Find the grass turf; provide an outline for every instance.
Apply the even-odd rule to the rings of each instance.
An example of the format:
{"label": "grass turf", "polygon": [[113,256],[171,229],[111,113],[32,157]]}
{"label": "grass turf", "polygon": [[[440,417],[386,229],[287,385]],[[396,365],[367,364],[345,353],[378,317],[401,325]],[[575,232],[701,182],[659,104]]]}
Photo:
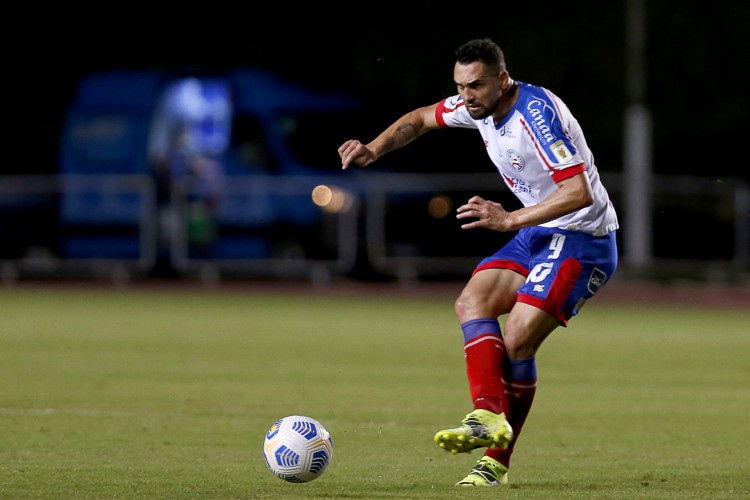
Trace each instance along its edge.
{"label": "grass turf", "polygon": [[[298,293],[97,289],[0,288],[0,498],[418,498],[422,499],[491,498],[747,498],[750,494],[750,414],[749,311],[589,303],[568,329],[557,329],[538,354],[539,384],[536,401],[515,453],[508,487],[479,490],[454,488],[482,453],[454,456],[437,448],[431,440],[436,429],[455,425],[470,409],[464,371],[461,336],[452,309],[453,297]],[[269,473],[261,451],[265,431],[279,416],[304,413],[321,421],[332,434],[335,457],[323,476],[308,484],[288,484]]]}

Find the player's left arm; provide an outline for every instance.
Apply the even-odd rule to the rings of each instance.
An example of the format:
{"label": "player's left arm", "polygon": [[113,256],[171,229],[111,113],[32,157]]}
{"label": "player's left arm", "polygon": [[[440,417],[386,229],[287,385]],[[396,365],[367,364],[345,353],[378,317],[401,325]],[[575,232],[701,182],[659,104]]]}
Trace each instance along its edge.
{"label": "player's left arm", "polygon": [[489,201],[477,196],[472,197],[466,204],[458,208],[457,219],[474,218],[478,220],[461,225],[462,229],[471,229],[481,227],[503,232],[512,231],[545,223],[589,206],[593,203],[593,192],[587,174],[583,171],[571,177],[566,178],[557,182],[558,189],[546,199],[535,205],[512,211],[506,211],[500,203]]}

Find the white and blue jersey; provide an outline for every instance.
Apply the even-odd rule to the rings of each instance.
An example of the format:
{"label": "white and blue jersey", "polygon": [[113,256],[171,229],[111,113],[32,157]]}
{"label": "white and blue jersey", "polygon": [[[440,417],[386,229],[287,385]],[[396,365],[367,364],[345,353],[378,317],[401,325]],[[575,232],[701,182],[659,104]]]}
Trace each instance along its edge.
{"label": "white and blue jersey", "polygon": [[525,206],[534,206],[558,190],[557,183],[580,173],[588,175],[594,198],[592,205],[535,227],[521,229],[513,239],[496,253],[482,260],[473,273],[492,268],[510,269],[526,277],[526,281],[518,291],[517,300],[540,308],[559,320],[563,326],[582,306],[615,272],[618,260],[615,233],[619,227],[616,212],[600,179],[591,150],[587,146],[581,127],[564,102],[547,89],[519,82],[519,96],[513,108],[501,122],[495,123],[492,117],[476,120],[470,116],[460,95],[449,97],[439,103],[436,110],[437,123],[443,127],[475,128],[481,133],[489,156],[507,186]]}
{"label": "white and blue jersey", "polygon": [[567,107],[556,95],[541,87],[519,82],[519,96],[513,108],[501,123],[495,123],[492,117],[477,121],[470,116],[460,95],[449,97],[440,102],[436,111],[436,119],[442,127],[476,128],[482,136],[489,156],[507,186],[525,206],[535,205],[550,196],[558,187],[555,183],[585,171],[593,191],[594,203],[590,206],[541,225],[545,227],[556,227],[601,236],[619,228],[615,210],[599,177],[592,153],[588,147],[580,126]]}

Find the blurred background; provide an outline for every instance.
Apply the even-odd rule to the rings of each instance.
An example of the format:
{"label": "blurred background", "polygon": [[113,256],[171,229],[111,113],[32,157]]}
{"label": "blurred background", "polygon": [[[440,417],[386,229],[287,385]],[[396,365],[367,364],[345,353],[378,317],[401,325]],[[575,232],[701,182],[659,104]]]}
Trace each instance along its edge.
{"label": "blurred background", "polygon": [[348,138],[369,140],[405,112],[456,93],[452,78],[453,50],[470,38],[490,36],[504,48],[512,77],[546,87],[561,97],[579,120],[620,217],[621,273],[623,277],[748,283],[750,275],[750,176],[742,136],[750,106],[746,89],[749,7],[741,2],[619,0],[606,3],[584,0],[570,3],[468,4],[438,9],[429,2],[305,6],[194,7],[158,13],[125,4],[108,5],[107,11],[70,8],[42,13],[18,7],[8,16],[17,31],[5,44],[6,133],[4,161],[0,163],[0,278],[4,284],[32,278],[195,278],[205,281],[265,278],[328,282],[336,279],[420,281],[465,278],[479,259],[495,251],[510,235],[460,230],[453,214],[457,206],[476,193],[512,207],[518,203],[500,182],[475,131],[437,131],[363,169],[341,170],[336,148]]}

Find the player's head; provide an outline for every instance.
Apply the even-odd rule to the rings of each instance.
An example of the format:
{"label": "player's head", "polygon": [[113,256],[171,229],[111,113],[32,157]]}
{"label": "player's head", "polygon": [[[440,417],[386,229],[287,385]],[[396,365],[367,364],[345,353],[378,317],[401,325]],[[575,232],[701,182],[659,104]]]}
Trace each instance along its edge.
{"label": "player's head", "polygon": [[488,38],[481,38],[468,41],[459,47],[455,53],[455,61],[460,64],[467,65],[475,62],[479,62],[484,64],[488,71],[498,74],[502,71],[506,69],[506,64],[504,54],[501,47],[492,40]]}
{"label": "player's head", "polygon": [[508,73],[503,51],[495,42],[488,38],[469,40],[455,51],[454,81],[468,111],[471,117],[478,120],[486,118],[491,115],[499,108],[501,98],[513,83]]}

